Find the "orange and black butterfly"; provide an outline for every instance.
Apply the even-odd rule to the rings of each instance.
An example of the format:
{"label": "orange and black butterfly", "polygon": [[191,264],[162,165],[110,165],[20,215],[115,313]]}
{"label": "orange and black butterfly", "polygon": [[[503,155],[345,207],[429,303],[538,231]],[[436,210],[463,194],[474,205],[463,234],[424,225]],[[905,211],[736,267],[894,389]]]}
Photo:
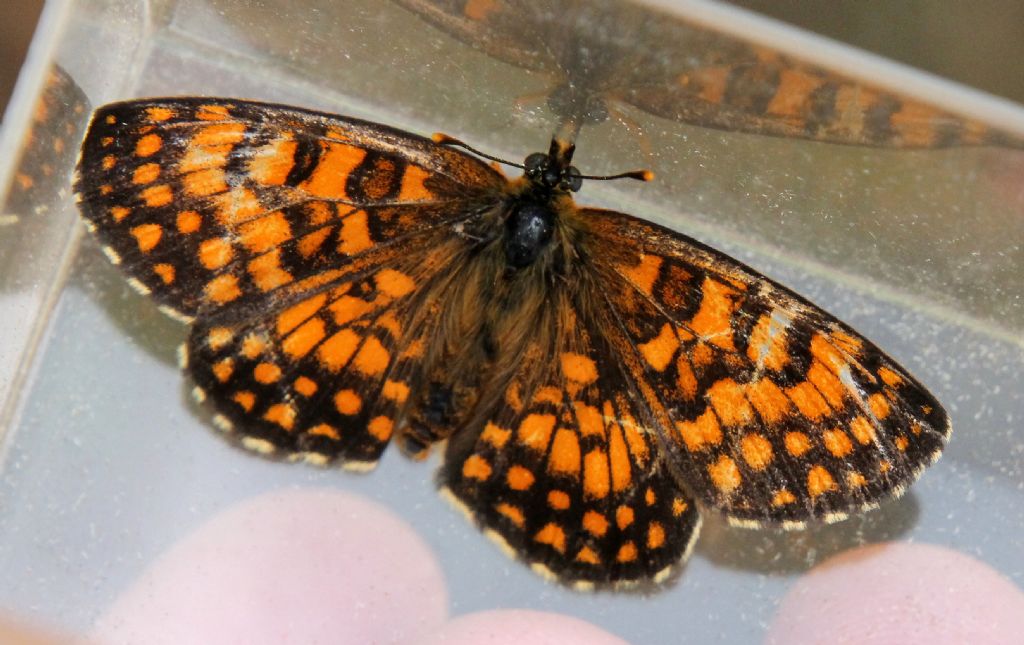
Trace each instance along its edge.
{"label": "orange and black butterfly", "polygon": [[742,264],[676,232],[624,214],[576,206],[572,196],[585,178],[570,164],[574,147],[560,142],[525,159],[523,176],[511,179],[441,136],[434,141],[378,124],[300,109],[228,99],[170,98],[111,104],[96,111],[83,145],[76,186],[83,215],[111,257],[145,293],[192,326],[184,358],[199,396],[213,402],[220,427],[257,452],[362,470],[372,467],[392,439],[415,457],[443,444],[440,484],[485,528],[538,570],[582,586],[659,579],[688,553],[700,526],[700,509],[719,511],[736,524],[798,527],[811,520],[834,521],[900,494],[942,450],[951,430],[942,406],[914,377],[853,330],[807,301]]}
{"label": "orange and black butterfly", "polygon": [[548,106],[560,121],[562,137],[570,141],[581,126],[602,122],[615,115],[626,124],[630,108],[677,122],[731,131],[846,144],[902,148],[938,148],[962,145],[999,145],[1024,148],[1024,140],[926,104],[872,86],[652,8],[618,0],[569,0],[553,3],[524,0],[393,0],[435,27],[498,60],[536,73],[549,83],[544,95]]}

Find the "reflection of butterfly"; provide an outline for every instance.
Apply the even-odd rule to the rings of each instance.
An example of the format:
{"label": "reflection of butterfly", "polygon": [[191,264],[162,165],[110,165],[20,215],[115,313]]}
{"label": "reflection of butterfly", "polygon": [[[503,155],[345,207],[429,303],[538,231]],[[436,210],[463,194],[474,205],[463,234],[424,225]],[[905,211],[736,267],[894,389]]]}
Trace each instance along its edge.
{"label": "reflection of butterfly", "polygon": [[50,208],[52,200],[66,184],[89,104],[83,92],[62,68],[55,66],[49,72],[46,84],[34,110],[31,124],[22,147],[23,153],[14,173],[8,198],[3,208],[3,214],[12,218],[24,216]]}
{"label": "reflection of butterfly", "polygon": [[112,256],[143,291],[193,324],[185,357],[198,391],[219,409],[219,424],[253,451],[360,469],[372,467],[392,437],[414,456],[446,441],[441,483],[485,527],[538,569],[578,583],[626,582],[655,577],[687,554],[699,527],[698,505],[719,510],[740,525],[772,523],[793,527],[815,519],[833,521],[899,494],[942,451],[950,426],[941,406],[913,377],[843,323],[740,263],[678,233],[620,213],[577,207],[571,196],[582,180],[570,163],[573,147],[554,142],[549,153],[529,156],[524,177],[511,180],[466,152],[381,125],[293,108],[223,99],[181,98],[119,103],[97,110],[84,143],[77,185],[83,215]]}
{"label": "reflection of butterfly", "polygon": [[994,144],[1024,147],[1024,143],[980,124],[864,85],[853,80],[662,13],[618,0],[574,0],[552,3],[523,0],[394,0],[445,32],[504,62],[541,73],[554,82],[547,96],[549,106],[562,120],[569,137],[583,124],[601,122],[627,105],[663,118],[710,128],[846,144],[917,148]]}

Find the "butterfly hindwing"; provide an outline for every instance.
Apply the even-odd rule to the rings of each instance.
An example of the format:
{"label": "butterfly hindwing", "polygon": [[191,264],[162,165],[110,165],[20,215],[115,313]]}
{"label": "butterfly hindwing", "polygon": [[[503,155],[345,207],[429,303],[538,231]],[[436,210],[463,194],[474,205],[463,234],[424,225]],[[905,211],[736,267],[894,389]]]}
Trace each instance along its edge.
{"label": "butterfly hindwing", "polygon": [[592,291],[552,286],[535,321],[536,331],[522,352],[516,352],[519,368],[507,383],[491,383],[486,389],[500,390],[499,401],[485,406],[478,420],[468,426],[466,434],[451,438],[441,479],[444,486],[483,525],[524,560],[565,582],[582,584],[635,582],[642,579],[657,578],[683,557],[695,539],[699,526],[698,510],[663,463],[660,447],[628,386],[629,380],[604,336],[599,312],[588,311]]}
{"label": "butterfly hindwing", "polygon": [[618,213],[585,209],[581,213],[602,249],[608,250],[597,266],[607,285],[605,300],[619,322],[608,330],[643,397],[659,420],[667,461],[689,491],[705,504],[725,511],[736,523],[801,523],[812,518],[835,520],[901,493],[939,454],[949,436],[949,419],[936,399],[904,369],[847,326],[805,300],[724,255],[672,231]]}

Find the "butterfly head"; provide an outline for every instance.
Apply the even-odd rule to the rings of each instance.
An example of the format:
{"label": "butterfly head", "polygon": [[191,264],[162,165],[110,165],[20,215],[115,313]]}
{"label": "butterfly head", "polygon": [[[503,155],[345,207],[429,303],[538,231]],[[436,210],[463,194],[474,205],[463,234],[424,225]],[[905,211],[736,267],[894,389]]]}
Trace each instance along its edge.
{"label": "butterfly head", "polygon": [[571,165],[571,160],[575,149],[574,145],[557,139],[553,139],[548,153],[533,153],[526,158],[523,164],[526,178],[535,186],[553,192],[569,193],[579,191],[582,185],[583,176],[577,168]]}

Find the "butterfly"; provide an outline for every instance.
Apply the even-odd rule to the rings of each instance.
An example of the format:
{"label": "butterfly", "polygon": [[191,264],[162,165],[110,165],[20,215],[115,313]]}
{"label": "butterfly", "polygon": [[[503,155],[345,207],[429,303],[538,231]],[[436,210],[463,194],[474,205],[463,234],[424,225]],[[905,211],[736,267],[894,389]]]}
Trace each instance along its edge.
{"label": "butterfly", "polygon": [[276,105],[218,98],[166,98],[110,104],[95,111],[82,147],[75,187],[83,216],[110,258],[169,313],[192,324],[182,358],[200,396],[213,404],[218,425],[245,447],[269,455],[367,471],[392,441],[415,458],[443,445],[439,486],[487,532],[538,571],[579,587],[661,580],[690,550],[699,530],[701,508],[722,513],[735,525],[801,527],[810,520],[835,521],[901,494],[940,453],[950,434],[950,422],[938,401],[913,376],[848,326],[747,266],[677,232],[625,214],[578,206],[572,196],[587,178],[571,165],[574,146],[555,138],[548,151],[527,156],[521,177],[509,178],[462,143],[442,136],[429,139],[368,121]]}
{"label": "butterfly", "polygon": [[634,108],[658,117],[705,128],[844,144],[899,148],[940,148],[963,145],[998,145],[1023,148],[1024,140],[971,120],[743,40],[669,13],[619,0],[570,0],[556,4],[526,0],[392,0],[436,28],[498,60],[535,73],[549,82],[543,94],[549,109],[558,117],[560,137],[571,141],[583,125],[601,123],[612,118],[639,132],[629,115]]}

